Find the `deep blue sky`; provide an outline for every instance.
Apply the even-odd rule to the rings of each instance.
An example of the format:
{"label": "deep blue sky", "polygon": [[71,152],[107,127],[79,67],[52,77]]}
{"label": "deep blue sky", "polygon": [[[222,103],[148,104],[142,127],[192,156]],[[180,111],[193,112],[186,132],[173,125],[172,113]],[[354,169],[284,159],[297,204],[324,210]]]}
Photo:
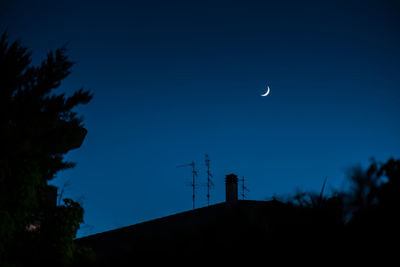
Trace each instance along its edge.
{"label": "deep blue sky", "polygon": [[[67,158],[78,163],[75,169],[62,172],[54,182],[58,186],[70,181],[64,196],[81,200],[85,209],[85,224],[79,232],[79,237],[191,209],[190,168],[177,170],[176,165],[195,161],[199,174],[199,185],[206,183],[204,153],[210,154],[215,186],[211,194],[211,203],[224,202],[224,176],[232,172],[247,178],[248,199],[262,200],[294,192],[298,189],[320,191],[324,177],[328,176],[328,188],[342,189],[347,167],[357,164],[367,165],[371,156],[381,161],[400,156],[400,85],[400,6],[397,1],[210,1],[38,1],[0,0],[0,30],[7,28],[11,40],[19,39],[32,50],[34,63],[39,64],[49,50],[68,44],[70,58],[77,63],[59,91],[70,94],[81,87],[92,90],[95,96],[91,103],[78,109],[89,132],[82,148],[68,153]],[[206,189],[202,185],[197,192],[197,207],[206,205]],[[267,97],[259,96],[266,88],[270,84],[271,92]]]}

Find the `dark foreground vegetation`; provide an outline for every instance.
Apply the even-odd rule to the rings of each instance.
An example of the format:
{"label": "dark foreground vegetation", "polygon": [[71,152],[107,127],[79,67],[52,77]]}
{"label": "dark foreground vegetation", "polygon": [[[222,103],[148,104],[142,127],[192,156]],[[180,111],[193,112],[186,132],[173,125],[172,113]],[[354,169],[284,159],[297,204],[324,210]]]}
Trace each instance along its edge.
{"label": "dark foreground vegetation", "polygon": [[78,244],[83,244],[92,248],[97,252],[97,265],[123,265],[127,263],[164,261],[186,263],[194,260],[201,263],[218,260],[227,263],[270,261],[308,263],[322,260],[341,264],[353,260],[359,263],[374,259],[383,262],[393,258],[397,253],[395,243],[399,223],[396,212],[396,205],[399,201],[398,196],[398,181],[400,177],[400,160],[391,159],[385,163],[373,162],[367,170],[355,167],[349,175],[351,185],[348,192],[337,192],[329,196],[302,193],[295,195],[289,200],[284,201],[274,200],[265,202],[259,201],[239,201],[235,204],[223,203],[144,223],[140,225],[123,228],[77,240]]}
{"label": "dark foreground vegetation", "polygon": [[88,103],[92,97],[88,91],[80,90],[68,98],[63,94],[56,94],[52,91],[59,87],[62,80],[68,76],[73,63],[67,59],[64,48],[48,53],[47,57],[39,67],[31,66],[30,52],[18,42],[9,43],[5,32],[0,37],[0,178],[0,266],[37,266],[47,264],[54,266],[73,264],[75,260],[86,256],[88,251],[75,245],[74,238],[80,224],[83,220],[83,210],[80,204],[70,199],[64,199],[62,205],[56,205],[55,201],[49,200],[55,189],[47,184],[59,171],[73,167],[74,163],[64,161],[63,157],[68,151],[80,147],[86,135],[86,129],[82,126],[82,121],[72,109],[77,105]]}
{"label": "dark foreground vegetation", "polygon": [[322,255],[333,258],[361,255],[365,258],[371,255],[387,258],[392,255],[398,236],[399,218],[397,214],[399,202],[400,160],[391,159],[386,162],[374,162],[365,170],[360,167],[354,168],[349,175],[351,185],[348,190],[327,196],[323,194],[297,194],[288,201],[273,200],[266,204],[265,212],[249,213],[246,205],[218,206],[219,213],[205,223],[188,230],[175,227],[174,231],[138,236],[127,245],[112,244],[111,239],[101,241],[108,246],[73,240],[83,220],[83,207],[73,199],[64,199],[61,205],[48,200],[53,188],[47,184],[59,171],[74,167],[73,163],[64,161],[63,156],[69,151],[80,147],[86,134],[81,118],[72,110],[76,105],[88,103],[92,97],[88,91],[79,90],[70,97],[52,92],[69,73],[73,63],[68,60],[63,48],[50,53],[38,68],[31,65],[30,52],[18,42],[9,43],[4,33],[0,41],[0,139],[1,143],[0,164],[0,266],[45,266],[110,265],[183,259],[223,259],[233,261],[251,258],[277,258],[283,256],[282,260],[300,255],[306,258],[316,258]]}

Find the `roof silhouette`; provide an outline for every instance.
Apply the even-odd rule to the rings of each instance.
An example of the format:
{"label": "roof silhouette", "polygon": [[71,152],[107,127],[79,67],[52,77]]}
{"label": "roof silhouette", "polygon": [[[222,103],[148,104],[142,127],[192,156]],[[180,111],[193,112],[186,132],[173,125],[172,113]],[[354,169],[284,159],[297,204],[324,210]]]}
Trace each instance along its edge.
{"label": "roof silhouette", "polygon": [[197,253],[208,249],[220,252],[232,249],[245,239],[252,233],[251,238],[253,243],[256,233],[262,233],[260,226],[278,224],[283,217],[282,212],[289,209],[288,205],[275,200],[267,201],[238,200],[234,203],[225,202],[184,212],[179,213],[145,222],[76,239],[77,243],[91,248],[97,252],[103,263],[113,261],[117,258],[124,262],[129,262],[131,257],[135,258],[153,255],[162,255],[169,258],[175,258],[179,255],[193,256]]}
{"label": "roof silhouette", "polygon": [[296,206],[290,203],[284,203],[276,200],[266,201],[237,200],[237,177],[231,174],[226,176],[226,202],[191,210],[117,229],[77,239],[77,243],[91,248],[95,251],[97,256],[96,265],[113,266],[131,264],[142,261],[147,263],[161,259],[166,262],[177,262],[177,260],[198,259],[199,254],[204,259],[216,259],[234,263],[239,255],[241,259],[259,257],[268,251],[269,257],[276,257],[279,253],[299,250],[308,250],[312,247],[319,249],[319,242],[333,236],[338,239],[336,221],[331,219],[338,214],[333,214],[331,210],[311,209]]}

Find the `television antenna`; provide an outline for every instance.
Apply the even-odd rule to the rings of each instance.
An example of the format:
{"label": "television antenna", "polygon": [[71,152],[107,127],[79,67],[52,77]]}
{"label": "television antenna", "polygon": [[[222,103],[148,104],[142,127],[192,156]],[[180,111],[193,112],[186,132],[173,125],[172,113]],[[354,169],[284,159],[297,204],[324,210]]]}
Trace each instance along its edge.
{"label": "television antenna", "polygon": [[176,166],[177,168],[188,167],[192,167],[192,182],[193,183],[189,184],[192,188],[193,191],[192,196],[193,205],[193,209],[195,209],[195,192],[196,182],[197,172],[195,168],[195,164],[193,161],[190,163]]}
{"label": "television antenna", "polygon": [[213,178],[213,177],[210,171],[210,159],[208,154],[206,154],[205,157],[205,164],[207,168],[207,201],[208,207],[210,204],[210,190],[214,185],[214,184],[211,178]]}
{"label": "television antenna", "polygon": [[251,191],[245,186],[245,178],[243,175],[242,179],[239,179],[240,182],[242,182],[241,191],[242,191],[240,195],[241,195],[243,201],[247,196],[246,197],[246,192],[247,192]]}

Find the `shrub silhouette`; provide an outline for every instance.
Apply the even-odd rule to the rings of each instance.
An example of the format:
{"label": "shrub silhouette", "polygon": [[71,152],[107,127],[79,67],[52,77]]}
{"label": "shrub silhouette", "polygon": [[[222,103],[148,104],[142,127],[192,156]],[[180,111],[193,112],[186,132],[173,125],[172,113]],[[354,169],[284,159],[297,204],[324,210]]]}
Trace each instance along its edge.
{"label": "shrub silhouette", "polygon": [[49,52],[46,59],[37,67],[31,65],[31,53],[17,41],[10,43],[5,32],[0,37],[0,140],[1,144],[0,165],[0,252],[1,265],[22,265],[30,263],[49,261],[57,265],[62,265],[72,261],[75,247],[73,239],[83,219],[83,209],[79,204],[67,198],[64,205],[56,206],[49,203],[47,199],[49,189],[48,181],[54,179],[58,171],[72,168],[74,163],[65,161],[63,157],[69,151],[80,147],[87,133],[79,116],[72,110],[76,105],[88,103],[93,96],[82,88],[69,97],[54,92],[68,75],[73,64],[67,57],[65,47]]}

